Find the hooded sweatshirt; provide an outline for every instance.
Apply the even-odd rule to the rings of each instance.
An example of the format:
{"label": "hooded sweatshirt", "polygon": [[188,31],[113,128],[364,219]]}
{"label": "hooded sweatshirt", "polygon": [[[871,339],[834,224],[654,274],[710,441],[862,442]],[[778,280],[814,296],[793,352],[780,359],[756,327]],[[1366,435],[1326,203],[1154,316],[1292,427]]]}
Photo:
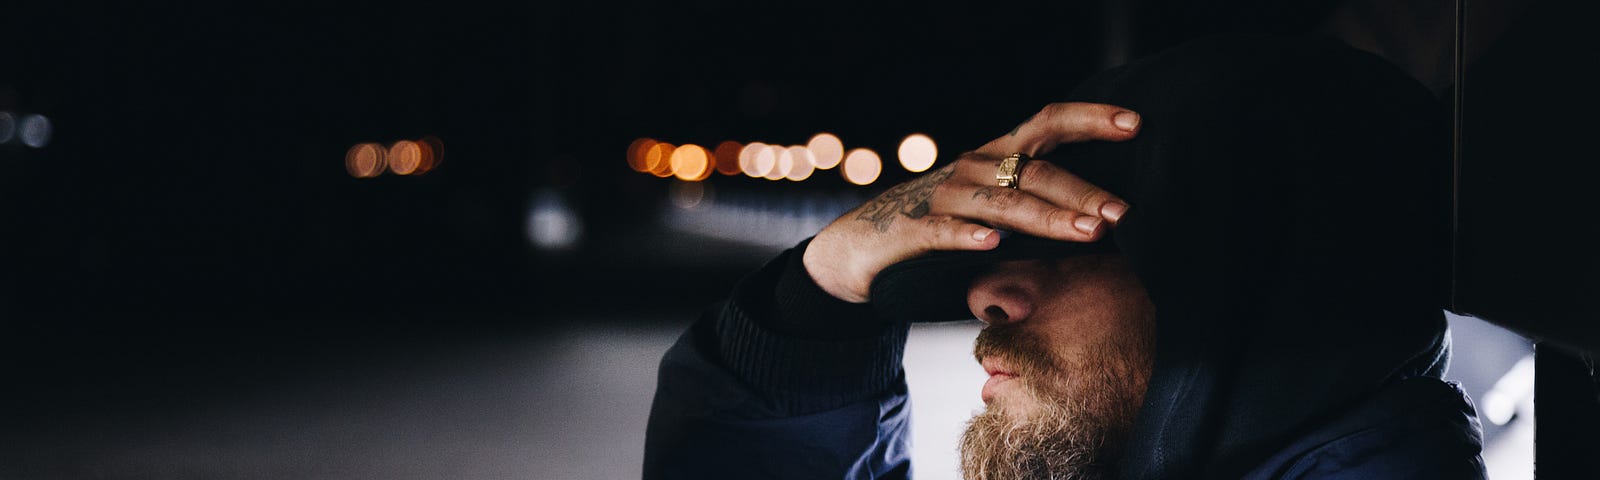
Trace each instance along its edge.
{"label": "hooded sweatshirt", "polygon": [[[1323,37],[1228,36],[1200,40],[1094,76],[1069,95],[1068,100],[1116,104],[1141,113],[1143,130],[1132,142],[1064,145],[1050,159],[1127,200],[1131,206],[1109,241],[1126,257],[1156,306],[1156,364],[1117,473],[1120,478],[1482,478],[1480,430],[1471,403],[1457,386],[1440,380],[1451,352],[1442,307],[1448,271],[1448,161],[1441,109],[1426,89],[1381,59]],[[900,363],[912,303],[958,309],[949,291],[926,303],[874,293],[874,305],[847,304],[820,291],[801,265],[804,241],[742,281],[728,300],[712,308],[663,357],[646,441],[645,478],[909,478],[909,404]],[[960,288],[965,278],[940,278]]]}

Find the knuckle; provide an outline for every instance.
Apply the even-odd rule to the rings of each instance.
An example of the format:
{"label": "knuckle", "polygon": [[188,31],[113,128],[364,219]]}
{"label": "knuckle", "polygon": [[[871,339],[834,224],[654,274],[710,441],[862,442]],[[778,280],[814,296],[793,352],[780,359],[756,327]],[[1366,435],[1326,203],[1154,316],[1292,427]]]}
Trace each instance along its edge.
{"label": "knuckle", "polygon": [[947,226],[952,222],[952,217],[941,215],[926,217],[924,223],[925,227],[921,235],[917,236],[920,240],[920,247],[925,250],[929,250],[936,249],[948,241],[949,235]]}
{"label": "knuckle", "polygon": [[1024,194],[1018,190],[1007,187],[991,186],[986,186],[981,193],[987,204],[991,208],[1001,210],[1007,210],[1012,208],[1022,202]]}
{"label": "knuckle", "polygon": [[1072,230],[1074,221],[1077,215],[1067,210],[1059,209],[1051,209],[1043,213],[1042,218],[1042,224],[1047,230],[1055,232]]}
{"label": "knuckle", "polygon": [[958,156],[954,162],[952,162],[951,167],[956,177],[965,177],[967,172],[973,172],[980,168],[979,164],[984,161],[983,156],[975,152],[964,152]]}
{"label": "knuckle", "polygon": [[1055,123],[1055,119],[1060,113],[1060,103],[1047,104],[1031,117],[1029,119],[1027,123],[1036,127],[1049,128]]}
{"label": "knuckle", "polygon": [[1069,107],[1070,103],[1056,102],[1047,104],[1042,108],[1038,115],[1040,116],[1047,117],[1053,116],[1061,113],[1064,109]]}
{"label": "knuckle", "polygon": [[1097,207],[1110,199],[1110,194],[1103,190],[1091,187],[1086,187],[1076,197],[1078,206],[1086,211],[1096,210]]}
{"label": "knuckle", "polygon": [[[1021,171],[1019,172],[1023,182],[1027,185],[1032,182],[1048,182],[1050,165],[1048,161],[1039,159],[1032,159],[1023,164]],[[1031,184],[1038,185],[1036,183]]]}
{"label": "knuckle", "polygon": [[942,204],[944,199],[951,195],[951,189],[955,187],[948,180],[934,184],[931,188],[928,199],[931,206],[938,206]]}
{"label": "knuckle", "polygon": [[986,161],[988,157],[976,151],[966,151],[957,156],[956,164],[969,164]]}

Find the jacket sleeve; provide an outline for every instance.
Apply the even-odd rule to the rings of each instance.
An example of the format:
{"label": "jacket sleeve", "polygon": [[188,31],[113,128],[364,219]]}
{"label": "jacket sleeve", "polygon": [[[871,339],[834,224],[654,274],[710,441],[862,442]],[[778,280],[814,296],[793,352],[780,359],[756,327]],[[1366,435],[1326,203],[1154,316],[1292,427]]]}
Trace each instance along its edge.
{"label": "jacket sleeve", "polygon": [[742,280],[729,299],[712,307],[679,338],[662,359],[646,437],[644,479],[788,478],[904,478],[909,476],[909,403],[901,364],[908,325],[878,319],[867,305],[851,304],[832,298],[813,283],[799,260],[807,243],[801,243]]}

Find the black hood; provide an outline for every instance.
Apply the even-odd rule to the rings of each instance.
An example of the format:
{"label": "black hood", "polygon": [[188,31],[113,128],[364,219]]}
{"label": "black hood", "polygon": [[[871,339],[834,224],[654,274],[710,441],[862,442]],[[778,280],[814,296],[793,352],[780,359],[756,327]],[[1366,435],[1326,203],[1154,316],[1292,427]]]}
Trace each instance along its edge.
{"label": "black hood", "polygon": [[1097,75],[1078,87],[1067,99],[1124,106],[1142,114],[1142,133],[1131,142],[1066,145],[1047,158],[1128,200],[1132,207],[1108,238],[1096,244],[1068,244],[1018,236],[1004,239],[997,251],[934,254],[887,268],[873,284],[872,301],[883,315],[917,321],[971,318],[963,298],[973,276],[998,260],[1121,251],[1143,283],[1158,311],[1155,368],[1121,471],[1125,478],[1237,478],[1295,438],[1389,383],[1415,375],[1439,376],[1448,356],[1443,309],[1449,253],[1449,162],[1445,111],[1428,90],[1384,60],[1323,37],[1230,36],[1204,39]]}

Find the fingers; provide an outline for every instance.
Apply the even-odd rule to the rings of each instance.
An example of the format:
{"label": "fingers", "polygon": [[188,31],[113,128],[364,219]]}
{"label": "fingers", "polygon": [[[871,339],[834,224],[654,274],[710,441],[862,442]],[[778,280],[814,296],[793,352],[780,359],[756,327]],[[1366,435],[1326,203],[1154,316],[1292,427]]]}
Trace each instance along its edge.
{"label": "fingers", "polygon": [[1040,197],[1051,203],[1073,209],[1079,212],[1103,218],[1115,224],[1128,209],[1126,202],[1107,191],[1055,165],[1045,161],[1030,161],[1025,164],[1021,173],[1020,189]]}
{"label": "fingers", "polygon": [[998,246],[1000,238],[994,229],[968,221],[945,215],[938,215],[924,218],[920,228],[925,250],[988,250]]}
{"label": "fingers", "polygon": [[990,225],[1040,237],[1072,241],[1092,241],[1102,233],[1104,228],[1102,220],[1098,217],[1053,204],[1026,191],[1006,187],[963,184],[949,184],[940,195],[935,196],[932,205],[936,212],[962,218],[978,219]]}
{"label": "fingers", "polygon": [[1088,103],[1073,102],[1048,105],[1034,118],[1042,123],[1045,131],[1055,134],[1059,144],[1092,140],[1121,141],[1133,138],[1137,133],[1140,122],[1139,115],[1129,110],[1111,105]]}
{"label": "fingers", "polygon": [[[1072,210],[1082,214],[1102,218],[1114,225],[1128,209],[1127,203],[1109,192],[1047,161],[1033,160],[1025,163],[1020,174],[1020,193],[1037,197],[1051,205]],[[997,172],[999,160],[977,154],[970,154],[957,161],[954,177],[957,182],[979,187],[1010,188],[997,186],[995,176]],[[1004,192],[986,193],[969,189],[969,195],[985,196],[990,202],[996,199],[1009,200],[1010,194]]]}
{"label": "fingers", "polygon": [[1018,152],[1036,156],[1051,152],[1058,144],[1093,140],[1112,141],[1122,141],[1130,139],[1137,135],[1141,124],[1141,117],[1131,110],[1112,105],[1078,102],[1049,104],[1009,133],[998,138],[979,148],[978,152],[993,155],[1004,155]]}

